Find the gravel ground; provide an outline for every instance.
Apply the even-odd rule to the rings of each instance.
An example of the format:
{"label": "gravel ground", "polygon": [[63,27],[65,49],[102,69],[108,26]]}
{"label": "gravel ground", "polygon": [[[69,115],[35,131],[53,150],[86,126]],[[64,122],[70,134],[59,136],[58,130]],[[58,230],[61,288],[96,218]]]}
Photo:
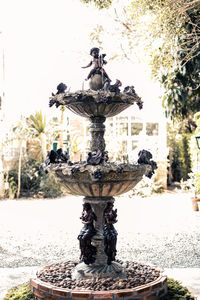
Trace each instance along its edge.
{"label": "gravel ground", "polygon": [[[154,265],[160,268],[200,268],[200,212],[194,212],[192,208],[191,199],[192,194],[177,192],[168,192],[163,194],[154,196],[147,198],[140,198],[116,197],[115,206],[118,210],[118,222],[115,227],[118,232],[118,259],[133,261]],[[82,226],[79,218],[81,214],[82,206],[81,197],[71,197],[52,200],[14,200],[0,201],[0,268],[16,268],[42,266],[49,263],[70,259],[77,260],[79,256],[77,236]]]}

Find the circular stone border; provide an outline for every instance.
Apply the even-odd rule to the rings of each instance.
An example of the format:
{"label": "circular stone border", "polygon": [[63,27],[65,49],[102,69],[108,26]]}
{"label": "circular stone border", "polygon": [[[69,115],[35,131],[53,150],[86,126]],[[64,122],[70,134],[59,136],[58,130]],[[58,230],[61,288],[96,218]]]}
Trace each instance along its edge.
{"label": "circular stone border", "polygon": [[167,294],[167,276],[161,276],[157,279],[147,284],[130,289],[126,289],[105,291],[80,290],[71,290],[64,288],[59,288],[55,286],[37,279],[30,279],[30,287],[34,295],[36,300],[79,300],[83,299],[94,300],[115,300],[119,299],[128,300],[135,300],[133,299],[142,300],[159,300],[163,296]]}

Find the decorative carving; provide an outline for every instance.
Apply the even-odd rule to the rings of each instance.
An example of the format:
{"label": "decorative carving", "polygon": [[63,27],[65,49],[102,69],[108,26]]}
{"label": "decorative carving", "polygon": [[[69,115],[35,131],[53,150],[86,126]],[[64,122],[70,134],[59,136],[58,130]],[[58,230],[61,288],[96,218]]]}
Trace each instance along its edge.
{"label": "decorative carving", "polygon": [[63,94],[56,95],[50,98],[49,106],[53,106],[55,104],[56,107],[63,105],[67,107],[73,112],[81,116],[88,117],[95,117],[93,116],[100,117],[111,117],[116,115],[127,108],[131,105],[135,103],[141,108],[143,103],[140,97],[136,95],[126,93],[122,93],[118,94],[107,91],[97,89],[97,91],[89,89],[84,91],[78,91],[73,93],[68,91]]}
{"label": "decorative carving", "polygon": [[104,152],[105,148],[105,142],[104,138],[105,126],[103,123],[104,123],[106,118],[104,117],[92,117],[90,118],[91,122],[90,130],[91,136],[91,141],[90,148],[92,152],[99,150],[102,152]]}
{"label": "decorative carving", "polygon": [[123,172],[124,168],[121,166],[119,166],[116,171],[118,174],[124,173]]}
{"label": "decorative carving", "polygon": [[45,165],[49,165],[51,163],[66,163],[68,162],[70,157],[68,153],[66,152],[63,153],[63,152],[62,148],[61,148],[56,151],[52,150],[47,152],[47,156],[45,161]]}
{"label": "decorative carving", "polygon": [[116,248],[117,238],[117,232],[114,227],[113,224],[115,224],[117,221],[117,209],[113,210],[113,204],[112,202],[108,202],[104,212],[105,223],[103,228],[104,240],[104,249],[107,256],[107,264],[110,265],[112,261],[115,261],[115,257],[117,252]]}
{"label": "decorative carving", "polygon": [[87,164],[92,165],[97,165],[103,162],[103,152],[102,152],[99,150],[91,152],[88,153],[87,161]]}
{"label": "decorative carving", "polygon": [[[60,83],[57,87],[57,91],[56,95],[60,94],[65,93],[65,92],[67,88],[67,87],[64,83]],[[53,94],[52,92],[52,96],[55,96],[54,92]]]}
{"label": "decorative carving", "polygon": [[151,166],[151,170],[145,175],[149,178],[151,178],[154,173],[155,173],[154,170],[157,169],[157,163],[155,161],[151,160],[153,156],[152,155],[149,151],[142,149],[144,150],[139,151],[138,156],[139,156],[138,163],[141,164],[147,164]]}
{"label": "decorative carving", "polygon": [[81,253],[80,258],[85,264],[91,264],[95,262],[96,248],[91,243],[91,239],[96,233],[93,222],[97,220],[97,218],[92,209],[90,203],[84,203],[83,205],[83,209],[82,216],[79,218],[83,221],[82,222],[84,225],[78,237],[78,241],[79,239]]}
{"label": "decorative carving", "polygon": [[132,95],[137,95],[135,91],[134,86],[126,86],[123,91],[123,93],[126,93]]}
{"label": "decorative carving", "polygon": [[49,103],[49,107],[51,107],[55,104],[56,107],[58,108],[61,104],[55,99],[50,99]]}
{"label": "decorative carving", "polygon": [[104,173],[101,169],[96,169],[93,173],[93,175],[95,179],[99,180],[103,177]]}
{"label": "decorative carving", "polygon": [[131,96],[139,98],[138,99],[138,101],[136,102],[140,110],[141,109],[143,108],[143,103],[141,99],[141,98],[138,97],[135,91],[134,86],[126,86],[123,91],[123,93],[124,93]]}
{"label": "decorative carving", "polygon": [[109,158],[108,157],[108,152],[106,151],[102,152],[99,150],[91,152],[88,153],[87,162],[88,165],[98,165],[104,162],[107,162]]}
{"label": "decorative carving", "polygon": [[80,168],[78,167],[74,167],[71,169],[71,173],[74,174],[78,173],[80,170]]}
{"label": "decorative carving", "polygon": [[119,87],[123,85],[122,84],[120,80],[116,79],[116,83],[112,85],[111,85],[109,80],[106,80],[103,87],[103,90],[111,92],[115,92],[113,93],[118,94],[120,93],[120,91]]}

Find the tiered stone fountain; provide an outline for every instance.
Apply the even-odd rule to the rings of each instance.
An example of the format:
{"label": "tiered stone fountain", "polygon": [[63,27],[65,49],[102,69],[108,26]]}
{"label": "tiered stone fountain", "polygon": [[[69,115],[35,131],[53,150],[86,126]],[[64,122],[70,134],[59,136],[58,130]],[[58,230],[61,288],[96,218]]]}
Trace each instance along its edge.
{"label": "tiered stone fountain", "polygon": [[[103,88],[102,76],[98,74],[93,74],[93,82],[91,79],[91,89],[83,91],[78,91],[74,93],[66,92],[58,93],[50,99],[50,106],[54,104],[58,107],[59,105],[63,105],[80,116],[88,118],[91,122],[90,128],[91,138],[91,151],[88,155],[87,161],[82,161],[73,163],[69,161],[68,155],[61,152],[57,152],[51,151],[46,162],[46,169],[54,174],[58,181],[66,188],[68,193],[75,195],[84,196],[83,203],[83,211],[81,219],[84,226],[78,238],[80,245],[81,254],[79,263],[74,264],[69,277],[73,282],[72,289],[65,288],[65,285],[49,282],[42,274],[52,270],[55,265],[47,266],[39,272],[37,279],[32,279],[30,284],[36,299],[140,299],[144,300],[153,299],[160,299],[160,296],[165,294],[167,290],[166,285],[166,277],[157,272],[157,276],[151,281],[147,283],[137,285],[130,289],[124,288],[94,290],[90,288],[85,288],[84,282],[113,280],[122,282],[127,280],[131,281],[126,268],[126,264],[115,260],[117,233],[113,225],[116,221],[117,214],[113,207],[114,199],[113,197],[127,192],[133,188],[142,179],[143,175],[151,175],[153,163],[145,157],[144,159],[140,158],[137,163],[117,163],[108,161],[108,154],[105,150],[105,144],[104,137],[105,127],[104,123],[107,117],[113,117],[135,103],[141,108],[142,102],[133,89],[126,87],[123,93],[119,91],[119,85],[117,84],[112,86],[108,84],[105,90],[105,83]],[[62,271],[68,263],[62,263]],[[77,280],[79,284],[77,289],[76,286]],[[99,85],[97,89],[96,81]],[[69,273],[69,269],[65,273]]]}

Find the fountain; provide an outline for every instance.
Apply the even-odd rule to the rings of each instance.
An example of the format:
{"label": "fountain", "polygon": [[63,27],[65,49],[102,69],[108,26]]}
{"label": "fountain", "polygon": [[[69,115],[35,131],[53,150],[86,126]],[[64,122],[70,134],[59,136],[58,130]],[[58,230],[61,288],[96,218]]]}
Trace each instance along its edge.
{"label": "fountain", "polygon": [[[45,170],[54,174],[57,179],[66,189],[69,194],[84,196],[81,220],[84,226],[78,237],[80,249],[80,262],[63,262],[47,266],[38,272],[37,278],[31,279],[30,285],[36,299],[140,299],[144,300],[153,299],[158,299],[167,292],[166,277],[161,275],[159,271],[152,267],[130,262],[116,261],[116,252],[117,232],[113,225],[117,222],[117,211],[114,207],[114,196],[120,195],[129,191],[142,179],[143,175],[150,177],[157,165],[152,159],[151,153],[144,150],[140,151],[137,163],[123,163],[109,162],[108,154],[105,150],[105,142],[104,137],[105,127],[104,123],[107,117],[113,117],[135,103],[142,109],[142,100],[136,93],[132,85],[125,88],[123,92],[119,90],[121,83],[119,79],[111,86],[109,77],[103,68],[105,54],[99,55],[99,48],[92,48],[90,53],[93,57],[93,61],[87,66],[95,65],[87,77],[90,81],[90,89],[73,92],[66,92],[66,87],[63,83],[57,87],[58,92],[50,98],[50,105],[63,105],[73,112],[83,117],[89,118],[91,138],[90,150],[86,161],[70,162],[68,153],[63,153],[61,149],[49,152],[45,164]],[[143,279],[140,272],[142,268],[146,270],[143,274]]]}

